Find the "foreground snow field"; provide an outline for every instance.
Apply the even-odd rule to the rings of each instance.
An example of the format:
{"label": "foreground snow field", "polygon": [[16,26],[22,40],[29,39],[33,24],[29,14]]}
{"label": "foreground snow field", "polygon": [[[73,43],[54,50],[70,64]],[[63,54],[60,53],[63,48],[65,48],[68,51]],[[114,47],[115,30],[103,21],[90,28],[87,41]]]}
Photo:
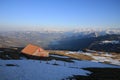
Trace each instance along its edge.
{"label": "foreground snow field", "polygon": [[[74,61],[73,63],[61,61],[58,61],[52,60],[47,63],[45,62],[47,61],[41,61],[41,62],[38,60],[0,60],[0,80],[61,80],[73,75],[86,75],[87,77],[87,74],[91,74],[92,73],[86,70],[81,69],[84,68],[92,67],[107,68],[120,68],[120,66],[116,66],[105,64],[94,62],[87,61],[83,61],[73,60]],[[53,65],[56,61],[57,65]],[[14,65],[11,65],[12,64]]]}

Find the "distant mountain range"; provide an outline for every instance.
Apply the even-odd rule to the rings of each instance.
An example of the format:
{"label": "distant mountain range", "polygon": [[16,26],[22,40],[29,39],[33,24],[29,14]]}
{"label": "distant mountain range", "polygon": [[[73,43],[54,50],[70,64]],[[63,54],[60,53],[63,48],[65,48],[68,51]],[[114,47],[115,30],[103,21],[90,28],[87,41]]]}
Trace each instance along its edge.
{"label": "distant mountain range", "polygon": [[[95,50],[105,51],[120,52],[119,50],[120,50],[119,42],[120,40],[120,32],[118,30],[114,30],[114,29],[112,30],[105,30],[93,31],[89,30],[85,31],[63,31],[65,32],[57,31],[59,32],[55,31],[6,31],[0,32],[0,47],[24,47],[28,44],[30,43],[35,44],[42,47],[46,49],[53,49],[76,50],[82,50],[87,48]],[[107,43],[102,43],[102,42],[106,42]],[[116,42],[118,43],[115,43]]]}
{"label": "distant mountain range", "polygon": [[[107,51],[108,53],[108,51],[112,52],[110,51],[115,52],[120,52],[120,35],[113,34],[115,35],[107,35],[96,37],[88,37],[77,39],[76,38],[66,39],[58,41],[59,44],[54,45],[50,46],[52,49],[56,49],[69,50],[82,50],[88,48],[89,49],[101,51]],[[109,41],[105,43],[102,42],[105,41]]]}

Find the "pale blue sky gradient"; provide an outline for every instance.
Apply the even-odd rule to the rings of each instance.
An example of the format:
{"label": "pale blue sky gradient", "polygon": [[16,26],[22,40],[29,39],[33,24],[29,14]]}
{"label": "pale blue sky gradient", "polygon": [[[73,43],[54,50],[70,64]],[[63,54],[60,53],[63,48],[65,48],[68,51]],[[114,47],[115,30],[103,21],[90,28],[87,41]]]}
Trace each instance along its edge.
{"label": "pale blue sky gradient", "polygon": [[120,27],[120,0],[0,0],[0,25],[3,25],[9,27],[14,25],[14,29],[15,27],[17,29],[18,27],[25,28],[25,26],[29,26],[31,27],[35,26],[40,27],[64,27],[68,28],[81,27]]}

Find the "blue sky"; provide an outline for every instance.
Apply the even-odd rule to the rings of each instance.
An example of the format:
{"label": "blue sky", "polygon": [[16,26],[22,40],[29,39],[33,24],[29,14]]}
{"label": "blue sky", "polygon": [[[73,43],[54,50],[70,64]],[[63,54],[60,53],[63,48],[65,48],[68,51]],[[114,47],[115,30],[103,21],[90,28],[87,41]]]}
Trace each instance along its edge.
{"label": "blue sky", "polygon": [[[48,27],[46,28],[53,27],[51,28],[57,27],[55,28],[63,27],[67,28],[84,27],[99,27],[97,28],[104,27],[120,27],[120,0],[0,0],[0,25],[8,26],[3,28],[11,28],[9,27],[16,29],[21,28],[21,29],[26,27],[27,28],[36,27],[34,26],[41,27]],[[2,30],[2,26],[0,26],[1,28]]]}

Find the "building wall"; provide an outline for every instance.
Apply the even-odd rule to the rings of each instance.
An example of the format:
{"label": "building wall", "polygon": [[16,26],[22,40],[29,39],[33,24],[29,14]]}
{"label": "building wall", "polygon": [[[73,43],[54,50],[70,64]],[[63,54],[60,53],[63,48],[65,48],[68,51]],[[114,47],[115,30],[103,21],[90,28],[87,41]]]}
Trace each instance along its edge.
{"label": "building wall", "polygon": [[41,51],[38,49],[32,54],[35,56],[48,57],[49,55],[50,54],[46,51]]}

